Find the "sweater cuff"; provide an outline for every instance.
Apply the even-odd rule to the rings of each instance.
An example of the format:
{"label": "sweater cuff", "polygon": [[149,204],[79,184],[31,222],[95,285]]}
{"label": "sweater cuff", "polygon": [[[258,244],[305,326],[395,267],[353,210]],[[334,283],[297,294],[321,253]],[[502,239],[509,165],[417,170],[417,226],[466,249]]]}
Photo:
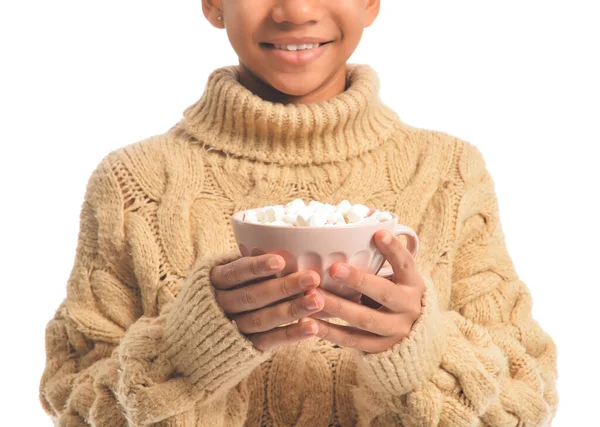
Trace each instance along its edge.
{"label": "sweater cuff", "polygon": [[355,353],[357,357],[357,365],[364,381],[373,389],[396,396],[400,396],[414,390],[426,382],[440,366],[442,357],[446,344],[446,336],[442,314],[439,309],[435,288],[430,278],[423,277],[426,287],[422,300],[422,310],[421,315],[414,324],[409,335],[390,348],[380,353],[365,353],[361,351]]}
{"label": "sweater cuff", "polygon": [[241,257],[239,250],[235,249],[223,254],[197,263],[181,289],[181,294],[174,304],[166,322],[164,341],[163,354],[171,363],[174,369],[194,385],[203,389],[206,393],[211,394],[225,387],[232,387],[242,379],[245,373],[249,374],[253,369],[269,358],[272,353],[259,351],[238,329],[227,317],[215,300],[209,275],[213,267],[226,264]]}

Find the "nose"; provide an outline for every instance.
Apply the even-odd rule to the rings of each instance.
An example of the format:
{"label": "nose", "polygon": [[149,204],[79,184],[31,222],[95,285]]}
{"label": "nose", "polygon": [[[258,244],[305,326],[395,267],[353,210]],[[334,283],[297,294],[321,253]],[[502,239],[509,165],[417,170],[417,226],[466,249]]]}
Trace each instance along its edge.
{"label": "nose", "polygon": [[327,0],[279,0],[274,7],[272,13],[273,20],[277,23],[281,23],[288,22],[293,24],[300,25],[310,22],[318,22],[323,17],[323,10],[322,1],[329,1]]}

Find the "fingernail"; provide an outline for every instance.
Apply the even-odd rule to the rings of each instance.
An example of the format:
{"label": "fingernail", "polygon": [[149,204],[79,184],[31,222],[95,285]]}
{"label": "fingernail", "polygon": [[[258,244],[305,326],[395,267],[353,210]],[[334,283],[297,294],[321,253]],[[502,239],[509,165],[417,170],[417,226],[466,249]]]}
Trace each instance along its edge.
{"label": "fingernail", "polygon": [[308,273],[303,275],[302,275],[300,279],[300,284],[303,288],[307,288],[313,285],[314,285],[314,279],[312,275],[313,274]]}
{"label": "fingernail", "polygon": [[347,278],[349,276],[350,272],[347,266],[346,266],[342,264],[337,267],[335,275],[334,275],[336,278],[343,279]]}
{"label": "fingernail", "polygon": [[310,297],[306,304],[306,308],[310,310],[314,310],[318,308],[318,304],[317,300],[318,296],[316,295]]}
{"label": "fingernail", "polygon": [[267,263],[269,267],[271,270],[275,270],[278,269],[280,264],[279,261],[278,257],[272,257],[268,259]]}
{"label": "fingernail", "polygon": [[310,324],[306,326],[304,326],[304,333],[307,335],[314,335],[317,331],[317,325],[316,325],[312,322],[310,322]]}
{"label": "fingernail", "polygon": [[385,245],[387,245],[391,242],[392,238],[392,234],[387,231],[385,231],[385,233],[381,239],[380,241]]}
{"label": "fingernail", "polygon": [[306,308],[309,310],[315,310],[319,307],[318,306],[313,300],[311,300],[307,303]]}

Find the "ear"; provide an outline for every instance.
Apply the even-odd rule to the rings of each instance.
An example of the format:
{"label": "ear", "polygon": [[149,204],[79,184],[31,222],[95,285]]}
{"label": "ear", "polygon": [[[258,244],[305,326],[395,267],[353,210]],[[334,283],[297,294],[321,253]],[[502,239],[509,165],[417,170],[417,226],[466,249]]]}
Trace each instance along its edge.
{"label": "ear", "polygon": [[[202,7],[203,13],[207,20],[216,28],[220,29],[224,28],[224,24],[223,13],[221,5],[221,0],[202,0]],[[221,19],[217,18],[221,17]]]}
{"label": "ear", "polygon": [[371,26],[375,20],[379,13],[380,9],[380,0],[366,0],[365,10],[366,14],[365,24],[365,28]]}

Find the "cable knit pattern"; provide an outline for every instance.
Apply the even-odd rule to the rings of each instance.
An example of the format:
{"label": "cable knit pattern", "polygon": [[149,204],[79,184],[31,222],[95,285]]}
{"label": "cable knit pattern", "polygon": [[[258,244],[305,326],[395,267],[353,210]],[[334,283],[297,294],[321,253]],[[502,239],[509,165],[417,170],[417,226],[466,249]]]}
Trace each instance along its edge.
{"label": "cable knit pattern", "polygon": [[[259,99],[240,84],[238,67],[226,67],[213,71],[199,100],[185,110],[183,119],[169,131],[109,153],[90,176],[81,210],[78,244],[66,296],[46,330],[47,363],[39,386],[42,405],[58,426],[225,426],[320,426],[549,425],[556,410],[556,350],[552,340],[531,317],[531,296],[515,271],[505,247],[493,183],[480,152],[472,144],[443,133],[409,127],[380,101],[378,76],[367,65],[348,64],[348,90],[329,100],[307,105],[278,105]],[[230,223],[231,214],[242,209],[286,202],[296,197],[334,203],[346,199],[395,212],[403,223],[416,230],[422,242],[417,265],[427,285],[422,313],[408,337],[380,354],[365,354],[314,338],[267,352],[258,351],[225,316],[211,293],[210,269],[240,257]]]}
{"label": "cable knit pattern", "polygon": [[[452,268],[452,290],[449,310],[442,312],[434,298],[434,284],[428,279],[423,315],[416,323],[409,337],[387,351],[371,355],[358,355],[357,363],[368,387],[387,399],[388,410],[378,407],[363,424],[370,425],[379,418],[390,419],[386,412],[391,410],[404,425],[470,425],[481,423],[488,425],[549,425],[558,403],[555,385],[556,377],[556,349],[552,340],[531,317],[531,299],[527,289],[517,276],[505,246],[493,184],[480,151],[468,143],[458,165],[462,183],[465,188],[459,210],[459,223],[463,224],[456,246],[449,255]],[[424,342],[437,345],[423,351]],[[436,351],[443,345],[444,351]]]}

